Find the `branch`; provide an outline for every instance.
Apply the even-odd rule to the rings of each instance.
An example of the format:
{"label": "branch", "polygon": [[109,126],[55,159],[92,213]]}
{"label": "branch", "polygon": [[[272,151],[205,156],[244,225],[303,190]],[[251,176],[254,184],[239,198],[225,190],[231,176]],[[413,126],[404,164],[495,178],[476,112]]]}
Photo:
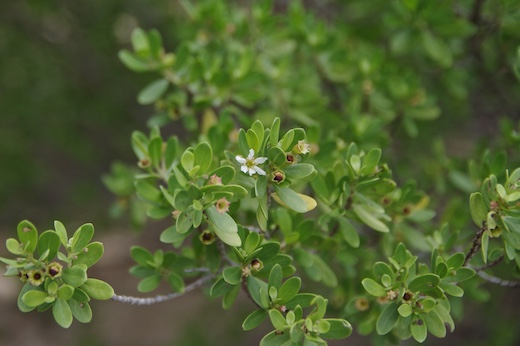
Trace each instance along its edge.
{"label": "branch", "polygon": [[501,262],[503,260],[504,256],[503,253],[499,258],[494,261],[491,262],[486,265],[476,268],[472,268],[477,272],[479,272],[490,268],[495,266]]}
{"label": "branch", "polygon": [[480,248],[483,234],[487,229],[484,225],[477,233],[474,239],[473,240],[473,245],[472,247],[466,256],[463,266],[466,267],[471,259],[479,249]]}
{"label": "branch", "polygon": [[478,275],[483,279],[488,282],[495,284],[497,284],[503,287],[518,288],[520,288],[520,282],[514,281],[510,281],[501,279],[494,276],[489,275],[484,272],[477,272]]}
{"label": "branch", "polygon": [[186,286],[184,292],[180,293],[173,293],[166,295],[158,295],[154,297],[140,298],[141,297],[126,296],[114,294],[114,296],[110,299],[117,302],[128,303],[132,305],[150,305],[174,299],[183,295],[201,286],[206,282],[212,279],[214,276],[214,274],[202,277]]}

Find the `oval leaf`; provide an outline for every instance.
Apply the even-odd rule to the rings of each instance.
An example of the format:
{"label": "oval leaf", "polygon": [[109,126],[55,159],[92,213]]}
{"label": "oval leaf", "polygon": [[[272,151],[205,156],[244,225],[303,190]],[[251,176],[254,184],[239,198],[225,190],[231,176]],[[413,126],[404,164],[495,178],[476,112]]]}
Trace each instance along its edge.
{"label": "oval leaf", "polygon": [[106,300],[110,299],[114,295],[114,291],[112,287],[107,283],[101,280],[89,278],[80,288],[92,298],[99,300]]}
{"label": "oval leaf", "polygon": [[169,83],[166,79],[158,79],[148,85],[143,89],[139,93],[137,99],[138,103],[145,105],[150,104],[154,102],[158,99],[164,94],[168,87]]}
{"label": "oval leaf", "polygon": [[64,328],[68,328],[72,324],[73,318],[71,310],[69,304],[65,300],[58,298],[54,303],[52,307],[52,311],[54,318],[59,325]]}

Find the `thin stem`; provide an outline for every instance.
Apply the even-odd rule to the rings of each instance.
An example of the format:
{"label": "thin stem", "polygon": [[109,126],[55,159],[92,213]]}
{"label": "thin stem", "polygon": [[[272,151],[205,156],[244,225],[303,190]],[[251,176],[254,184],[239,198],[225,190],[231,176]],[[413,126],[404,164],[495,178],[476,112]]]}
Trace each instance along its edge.
{"label": "thin stem", "polygon": [[127,296],[114,294],[114,296],[110,299],[117,302],[128,303],[132,305],[150,305],[174,299],[179,297],[201,286],[208,281],[212,279],[215,275],[209,275],[200,278],[186,286],[184,292],[180,293],[173,293],[166,295],[158,295],[154,297],[141,298],[139,297]]}
{"label": "thin stem", "polygon": [[510,281],[501,279],[494,276],[492,276],[484,272],[477,272],[477,273],[480,277],[488,282],[495,284],[497,284],[503,287],[518,288],[520,288],[520,282],[514,281]]}
{"label": "thin stem", "polygon": [[495,266],[501,262],[503,260],[504,256],[503,253],[499,258],[494,261],[491,262],[483,266],[476,268],[472,268],[477,272],[485,270]]}
{"label": "thin stem", "polygon": [[477,233],[474,239],[473,240],[473,245],[466,256],[463,266],[467,266],[468,265],[470,260],[480,248],[483,234],[487,230],[485,226],[484,225]]}

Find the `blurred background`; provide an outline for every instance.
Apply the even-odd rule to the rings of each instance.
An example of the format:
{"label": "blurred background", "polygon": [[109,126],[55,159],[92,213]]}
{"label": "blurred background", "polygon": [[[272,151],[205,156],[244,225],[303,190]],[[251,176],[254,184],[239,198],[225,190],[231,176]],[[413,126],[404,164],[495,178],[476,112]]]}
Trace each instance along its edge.
{"label": "blurred background", "polygon": [[[136,94],[152,77],[131,72],[122,65],[117,57],[118,50],[129,46],[131,31],[138,26],[147,29],[156,28],[161,32],[167,49],[174,50],[185,16],[177,1],[156,0],[152,3],[138,0],[72,1],[17,0],[3,3],[0,18],[0,255],[6,256],[5,239],[12,236],[18,222],[29,218],[41,231],[52,227],[53,220],[60,219],[70,231],[87,221],[96,225],[96,235],[105,245],[106,256],[93,269],[93,275],[109,282],[119,294],[135,294],[137,281],[126,272],[132,264],[128,250],[131,245],[140,244],[151,249],[165,247],[157,241],[162,228],[149,223],[144,232],[135,232],[128,221],[110,219],[107,211],[115,199],[102,184],[101,176],[109,171],[113,160],[132,164],[135,160],[130,145],[130,133],[136,129],[145,130],[147,121],[153,109],[136,104]],[[254,345],[267,330],[244,333],[239,326],[252,306],[243,296],[231,311],[222,311],[220,301],[208,302],[199,291],[191,292],[186,298],[148,307],[135,307],[113,302],[97,302],[93,303],[94,318],[91,324],[83,325],[75,321],[70,329],[64,330],[55,324],[50,314],[22,313],[17,309],[16,298],[21,284],[16,280],[0,277],[0,345],[53,345],[57,344],[96,345]],[[458,324],[455,333],[438,344],[487,345],[492,335],[501,335],[496,344],[511,345],[518,341],[517,330],[508,326],[494,325],[490,317],[493,313],[519,318],[516,292],[507,291],[484,307],[469,306],[466,312],[467,320]],[[458,129],[451,139],[460,151],[460,138],[472,149],[479,140],[498,134],[497,118],[505,115],[518,122],[518,102],[504,101],[498,96],[502,91],[485,87],[494,84],[483,81],[476,86],[465,107],[479,110],[473,114],[476,120],[461,134]],[[335,1],[308,1],[307,5],[324,17],[335,11]],[[359,345],[367,344],[368,340],[351,337],[346,342]],[[437,340],[429,338],[428,342],[433,345]],[[488,317],[480,315],[484,311],[489,312]]]}

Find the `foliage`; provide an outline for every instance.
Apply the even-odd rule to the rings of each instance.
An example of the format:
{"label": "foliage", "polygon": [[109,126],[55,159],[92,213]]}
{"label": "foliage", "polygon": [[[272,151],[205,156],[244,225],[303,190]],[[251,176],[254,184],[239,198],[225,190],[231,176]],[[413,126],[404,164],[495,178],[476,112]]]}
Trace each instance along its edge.
{"label": "foliage", "polygon": [[[6,240],[6,247],[10,253],[17,256],[16,260],[4,258],[0,258],[3,263],[7,264],[8,269],[4,275],[19,277],[24,284],[18,298],[18,307],[23,312],[28,312],[36,309],[41,312],[51,308],[55,320],[61,327],[68,328],[75,319],[82,323],[89,323],[92,318],[92,311],[89,304],[90,298],[104,300],[109,299],[113,296],[114,292],[110,285],[101,280],[88,277],[87,269],[94,265],[102,256],[104,251],[103,243],[97,242],[91,242],[94,232],[93,224],[84,224],[76,230],[72,237],[68,237],[66,229],[61,222],[55,221],[53,230],[49,230],[38,235],[37,228],[30,222],[25,220],[20,222],[17,228],[18,239],[10,238]],[[65,248],[65,253],[60,251],[61,246]]]}
{"label": "foliage", "polygon": [[[209,0],[196,3],[180,1],[188,19],[180,31],[174,52],[166,52],[159,31],[136,28],[131,37],[132,48],[120,51],[119,58],[130,70],[155,76],[137,95],[138,104],[155,106],[148,132],[134,131],[130,141],[138,162],[135,168],[116,163],[102,181],[122,202],[113,209],[119,215],[127,208],[135,224],[143,224],[148,219],[171,220],[159,240],[172,246],[172,251],[151,251],[136,245],[130,251],[136,265],[129,271],[140,279],[137,290],[150,293],[165,280],[176,297],[211,280],[210,298],[222,298],[223,309],[229,309],[242,290],[256,307],[241,324],[244,330],[252,330],[268,320],[274,329],[261,340],[260,345],[324,345],[328,339],[344,339],[352,333],[351,321],[361,335],[376,334],[391,342],[412,338],[423,343],[429,334],[441,338],[455,328],[454,309],[467,290],[477,296],[484,280],[514,287],[520,264],[520,215],[518,211],[520,169],[508,171],[507,151],[513,164],[520,163],[514,151],[519,142],[513,124],[503,120],[501,142],[481,152],[481,160],[468,160],[465,167],[446,155],[441,138],[433,138],[428,129],[443,130],[458,119],[442,120],[463,105],[471,95],[472,84],[464,82],[481,69],[480,61],[517,72],[518,56],[509,36],[515,36],[510,19],[520,12],[503,12],[492,5],[482,8],[465,3],[411,1],[378,3],[371,31],[363,30],[365,23],[352,18],[348,25],[328,25],[295,0],[283,12],[265,0],[243,8]],[[143,299],[115,295],[108,284],[87,277],[86,270],[104,253],[101,243],[90,243],[94,227],[84,224],[69,241],[62,223],[38,237],[33,225],[24,220],[18,230],[19,240],[7,239],[6,248],[19,259],[0,259],[9,266],[6,274],[28,279],[20,294],[19,304],[21,311],[52,309],[57,323],[68,328],[73,317],[87,323],[92,315],[80,312],[90,297],[142,304],[154,303],[169,298]],[[506,56],[496,56],[480,47],[496,45],[494,38],[480,37],[481,22],[497,13]],[[353,1],[337,8],[340,13],[372,13],[376,2]],[[62,265],[54,260],[55,255],[69,267],[54,278],[48,268]],[[488,273],[498,268],[508,268],[510,277],[501,280]],[[171,122],[185,130],[181,136],[167,135]],[[462,195],[469,196],[469,206],[452,210],[456,205]],[[496,5],[509,6],[508,1],[494,1]],[[338,317],[324,317],[329,309]],[[66,247],[67,254],[59,252],[60,244]],[[519,91],[516,84],[508,92]],[[467,224],[472,218],[477,228]],[[40,258],[32,257],[37,248]]]}

